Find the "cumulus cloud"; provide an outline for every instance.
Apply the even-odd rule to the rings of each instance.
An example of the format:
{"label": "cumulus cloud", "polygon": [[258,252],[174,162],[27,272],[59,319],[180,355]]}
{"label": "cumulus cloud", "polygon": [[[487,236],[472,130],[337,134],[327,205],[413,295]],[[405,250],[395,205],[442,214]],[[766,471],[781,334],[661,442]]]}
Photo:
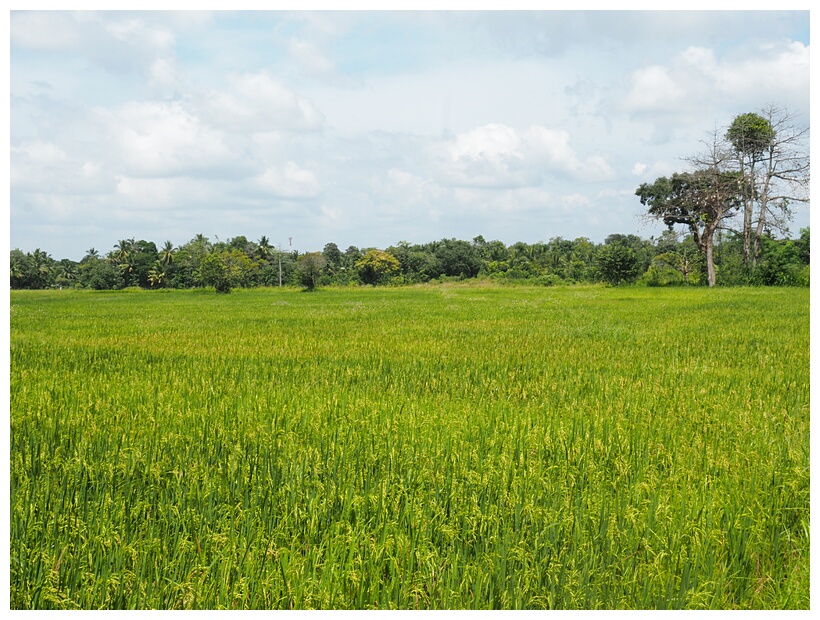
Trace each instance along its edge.
{"label": "cumulus cloud", "polygon": [[214,172],[233,163],[234,155],[226,144],[221,133],[209,127],[178,102],[132,102],[113,110],[99,110],[100,115],[106,123],[108,132],[117,148],[116,154],[123,166],[123,173],[132,176],[152,176],[163,177]]}
{"label": "cumulus cloud", "polygon": [[299,199],[316,197],[320,191],[320,184],[314,171],[303,168],[293,162],[287,162],[283,167],[270,166],[259,176],[255,180],[257,187],[266,193],[281,198]]}
{"label": "cumulus cloud", "polygon": [[232,76],[230,80],[231,92],[218,91],[212,92],[203,105],[203,113],[210,122],[216,126],[249,133],[274,131],[278,130],[301,131],[317,130],[323,125],[324,117],[309,99],[297,95],[267,72],[263,71]]}
{"label": "cumulus cloud", "polygon": [[534,125],[523,131],[503,124],[489,124],[460,134],[431,148],[431,160],[436,178],[445,185],[492,188],[531,187],[540,185],[547,173],[590,181],[597,181],[613,177],[613,171],[604,158],[596,155],[581,159],[570,144],[570,134],[564,130],[556,130]]}
{"label": "cumulus cloud", "polygon": [[11,147],[10,186],[14,192],[29,192],[39,194],[50,192],[69,195],[101,193],[113,190],[113,183],[98,163],[72,155],[53,143],[35,140]]}
{"label": "cumulus cloud", "polygon": [[720,58],[713,49],[701,46],[689,46],[673,57],[667,65],[652,65],[634,70],[630,77],[630,89],[622,101],[622,107],[630,112],[669,112],[695,108],[703,101],[729,100],[734,104],[759,106],[775,96],[779,102],[799,99],[808,88],[810,51],[809,46],[797,41],[785,41],[745,47],[730,57]]}
{"label": "cumulus cloud", "polygon": [[771,43],[750,49],[741,57],[720,61],[712,50],[698,47],[691,47],[682,52],[678,60],[681,66],[690,69],[697,76],[705,78],[705,87],[701,92],[714,89],[723,93],[741,97],[760,92],[778,92],[783,94],[804,88],[808,81],[810,56],[809,47],[799,42],[790,41],[781,43]]}
{"label": "cumulus cloud", "polygon": [[631,77],[631,88],[624,101],[624,106],[631,111],[660,110],[667,110],[679,106],[685,91],[670,74],[669,69],[661,66],[651,66],[634,71]]}
{"label": "cumulus cloud", "polygon": [[372,179],[369,188],[380,211],[393,213],[397,215],[411,211],[417,216],[427,210],[441,200],[444,193],[441,187],[431,180],[395,167]]}
{"label": "cumulus cloud", "polygon": [[151,23],[131,13],[109,12],[71,12],[13,11],[11,17],[10,36],[12,47],[31,51],[81,55],[95,65],[102,67],[115,74],[120,74],[135,71],[149,73],[156,58],[172,59],[176,41],[173,33],[161,24]]}

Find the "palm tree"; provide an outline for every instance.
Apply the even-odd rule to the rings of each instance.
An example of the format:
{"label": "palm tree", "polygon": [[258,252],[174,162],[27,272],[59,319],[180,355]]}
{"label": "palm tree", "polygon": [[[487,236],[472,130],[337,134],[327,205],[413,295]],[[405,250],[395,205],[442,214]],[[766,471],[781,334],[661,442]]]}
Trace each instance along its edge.
{"label": "palm tree", "polygon": [[37,284],[37,288],[44,288],[47,284],[51,270],[51,264],[53,260],[48,254],[48,253],[37,248],[31,256],[32,263],[34,274]]}
{"label": "palm tree", "polygon": [[125,286],[129,286],[134,267],[134,265],[129,258],[128,258],[119,264],[119,268],[123,274]]}
{"label": "palm tree", "polygon": [[56,266],[56,284],[60,286],[71,286],[76,283],[79,275],[78,265],[69,259],[61,259]]}
{"label": "palm tree", "polygon": [[148,279],[151,286],[161,286],[165,279],[166,275],[164,268],[164,262],[160,260],[157,260],[149,271],[148,274]]}
{"label": "palm tree", "polygon": [[132,245],[129,240],[121,240],[114,245],[114,249],[112,256],[115,262],[122,263],[128,259],[131,253]]}
{"label": "palm tree", "polygon": [[258,243],[258,252],[261,259],[266,261],[272,256],[273,252],[273,248],[270,244],[269,239],[263,235],[260,239]]}
{"label": "palm tree", "polygon": [[22,286],[26,275],[25,270],[25,262],[26,258],[20,251],[14,251],[11,253],[10,274],[12,288]]}
{"label": "palm tree", "polygon": [[91,247],[88,251],[87,249],[86,257],[90,259],[94,259],[99,258],[99,252],[93,247]]}
{"label": "palm tree", "polygon": [[174,255],[174,248],[172,242],[168,239],[160,252],[160,255],[162,263],[169,265],[173,263]]}

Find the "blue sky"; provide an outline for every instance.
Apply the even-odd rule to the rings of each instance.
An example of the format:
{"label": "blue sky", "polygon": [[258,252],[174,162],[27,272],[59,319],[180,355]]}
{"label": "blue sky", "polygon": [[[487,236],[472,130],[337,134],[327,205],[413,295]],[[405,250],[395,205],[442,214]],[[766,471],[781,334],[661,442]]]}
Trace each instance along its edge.
{"label": "blue sky", "polygon": [[[499,239],[508,244],[585,236],[599,243],[610,233],[658,234],[663,228],[643,222],[635,189],[642,183],[687,167],[683,159],[703,151],[703,141],[739,114],[777,103],[809,122],[809,11],[643,11],[143,12],[13,11],[10,16],[10,245],[26,251],[43,248],[56,258],[80,259],[91,246],[104,253],[123,237],[184,244],[198,233],[223,240],[242,234],[255,241],[262,236],[303,251],[321,250],[326,243],[384,248],[401,240],[419,243],[448,237]],[[809,224],[808,207],[796,211],[791,232]]]}

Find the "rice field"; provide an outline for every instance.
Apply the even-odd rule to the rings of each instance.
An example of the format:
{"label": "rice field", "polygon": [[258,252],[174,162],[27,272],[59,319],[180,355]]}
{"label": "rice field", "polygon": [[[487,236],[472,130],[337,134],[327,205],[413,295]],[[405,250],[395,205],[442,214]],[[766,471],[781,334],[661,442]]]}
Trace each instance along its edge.
{"label": "rice field", "polygon": [[10,604],[13,609],[668,609],[788,609],[809,607],[809,290],[784,288],[744,289],[541,288],[443,285],[392,289],[240,290],[224,296],[202,291],[10,291]]}

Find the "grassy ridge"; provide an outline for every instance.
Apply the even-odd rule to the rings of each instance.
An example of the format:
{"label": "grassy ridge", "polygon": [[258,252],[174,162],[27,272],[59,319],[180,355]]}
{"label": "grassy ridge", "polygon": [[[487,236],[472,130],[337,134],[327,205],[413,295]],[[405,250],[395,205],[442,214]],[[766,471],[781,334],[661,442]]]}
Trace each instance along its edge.
{"label": "grassy ridge", "polygon": [[189,291],[161,293],[11,292],[11,604],[13,608],[705,608],[805,608],[809,607],[809,292],[797,289],[545,289],[442,286],[407,289],[324,290],[314,294],[275,290],[238,291],[225,297]]}

